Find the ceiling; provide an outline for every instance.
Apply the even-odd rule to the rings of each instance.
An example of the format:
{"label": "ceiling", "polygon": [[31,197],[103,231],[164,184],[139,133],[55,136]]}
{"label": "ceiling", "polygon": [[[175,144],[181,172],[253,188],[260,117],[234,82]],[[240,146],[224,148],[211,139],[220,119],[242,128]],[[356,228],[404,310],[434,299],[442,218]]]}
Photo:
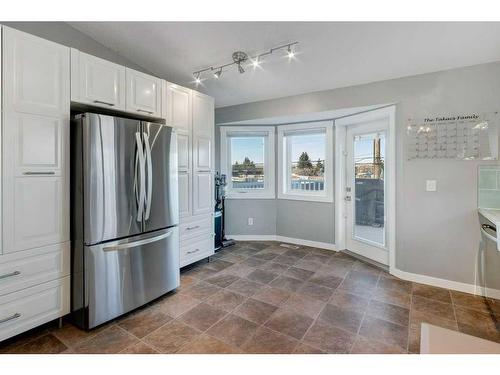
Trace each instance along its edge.
{"label": "ceiling", "polygon": [[233,66],[217,80],[212,78],[203,81],[199,90],[215,97],[216,107],[220,107],[353,85],[489,62],[500,60],[500,23],[431,23],[417,22],[407,23],[363,22],[229,22],[69,22],[71,26],[154,74],[178,84],[195,88],[192,71],[229,62],[233,51],[242,50],[252,55],[287,42],[299,41],[297,57],[291,61],[281,52],[273,53],[257,71],[248,66],[246,74],[239,74]]}

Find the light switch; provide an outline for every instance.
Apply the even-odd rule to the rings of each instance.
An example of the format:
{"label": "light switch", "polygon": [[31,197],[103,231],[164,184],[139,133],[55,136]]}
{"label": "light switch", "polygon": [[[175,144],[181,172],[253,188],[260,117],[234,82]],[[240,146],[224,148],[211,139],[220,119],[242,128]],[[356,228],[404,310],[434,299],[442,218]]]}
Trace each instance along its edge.
{"label": "light switch", "polygon": [[431,192],[436,192],[437,190],[437,181],[435,180],[426,180],[426,191]]}

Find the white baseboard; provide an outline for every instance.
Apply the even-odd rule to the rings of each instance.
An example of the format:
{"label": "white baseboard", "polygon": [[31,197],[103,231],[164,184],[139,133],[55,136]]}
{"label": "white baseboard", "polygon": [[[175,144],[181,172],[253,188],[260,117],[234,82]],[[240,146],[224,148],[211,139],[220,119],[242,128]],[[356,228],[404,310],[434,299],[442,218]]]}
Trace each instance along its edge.
{"label": "white baseboard", "polygon": [[307,240],[294,238],[275,235],[233,235],[227,234],[226,237],[238,241],[276,241],[289,243],[306,246],[315,247],[323,249],[336,251],[336,248],[334,244]]}
{"label": "white baseboard", "polygon": [[498,299],[500,299],[500,290],[493,289],[460,282],[443,279],[425,275],[412,273],[400,270],[396,268],[391,270],[391,274],[404,280],[425,284],[429,285],[453,290]]}

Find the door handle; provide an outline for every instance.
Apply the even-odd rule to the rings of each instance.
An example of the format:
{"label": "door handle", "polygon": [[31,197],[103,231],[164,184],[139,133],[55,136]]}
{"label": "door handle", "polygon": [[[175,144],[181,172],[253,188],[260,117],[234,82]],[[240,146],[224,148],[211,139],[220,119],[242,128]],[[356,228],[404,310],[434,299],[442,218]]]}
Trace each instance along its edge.
{"label": "door handle", "polygon": [[199,248],[196,249],[192,251],[188,251],[187,254],[191,254],[195,253],[199,251]]}
{"label": "door handle", "polygon": [[132,242],[125,242],[114,245],[103,247],[103,251],[106,252],[121,250],[122,250],[143,245],[159,241],[168,237],[172,234],[171,230],[167,232],[160,235]]}
{"label": "door handle", "polygon": [[19,271],[15,271],[7,274],[1,275],[0,274],[0,279],[3,279],[19,275],[22,273]]}
{"label": "door handle", "polygon": [[144,131],[143,135],[146,153],[147,175],[147,193],[145,198],[146,200],[146,209],[144,217],[146,221],[149,219],[152,200],[152,185],[153,181],[152,168],[151,151],[148,134]]}
{"label": "door handle", "polygon": [[11,316],[0,320],[0,324],[5,323],[7,322],[18,318],[22,316],[21,315],[20,313],[16,313]]}
{"label": "door handle", "polygon": [[103,101],[97,100],[92,101],[97,104],[102,104],[107,105],[112,107],[116,105],[113,103],[111,103]]}
{"label": "door handle", "polygon": [[201,226],[197,225],[192,227],[187,227],[186,230],[188,230],[188,231],[196,229],[200,227]]}
{"label": "door handle", "polygon": [[153,111],[149,111],[140,109],[137,109],[138,112],[141,112],[146,113],[151,115],[155,113]]}
{"label": "door handle", "polygon": [[136,144],[138,159],[140,177],[139,182],[139,188],[138,209],[136,221],[142,222],[143,211],[144,207],[145,193],[144,189],[145,181],[145,159],[142,141],[141,138],[141,134],[137,131],[135,135],[136,139]]}

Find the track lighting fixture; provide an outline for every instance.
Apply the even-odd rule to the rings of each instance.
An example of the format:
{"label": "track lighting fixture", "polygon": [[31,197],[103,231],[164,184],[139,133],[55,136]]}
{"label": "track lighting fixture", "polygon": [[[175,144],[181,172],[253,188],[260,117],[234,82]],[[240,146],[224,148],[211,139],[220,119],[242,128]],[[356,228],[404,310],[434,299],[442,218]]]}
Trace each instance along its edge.
{"label": "track lighting fixture", "polygon": [[248,54],[242,51],[237,51],[232,54],[232,62],[227,63],[219,66],[205,68],[192,73],[195,78],[195,82],[197,85],[201,83],[202,79],[201,78],[201,74],[209,71],[213,72],[213,76],[217,79],[221,77],[223,71],[230,66],[236,65],[239,73],[241,74],[245,73],[245,68],[244,70],[243,64],[249,60],[251,61],[251,65],[255,68],[259,67],[261,63],[261,57],[269,55],[278,50],[285,49],[286,47],[287,54],[290,59],[294,57],[295,53],[294,46],[298,44],[297,40],[294,42],[274,47],[265,52],[249,57]]}

